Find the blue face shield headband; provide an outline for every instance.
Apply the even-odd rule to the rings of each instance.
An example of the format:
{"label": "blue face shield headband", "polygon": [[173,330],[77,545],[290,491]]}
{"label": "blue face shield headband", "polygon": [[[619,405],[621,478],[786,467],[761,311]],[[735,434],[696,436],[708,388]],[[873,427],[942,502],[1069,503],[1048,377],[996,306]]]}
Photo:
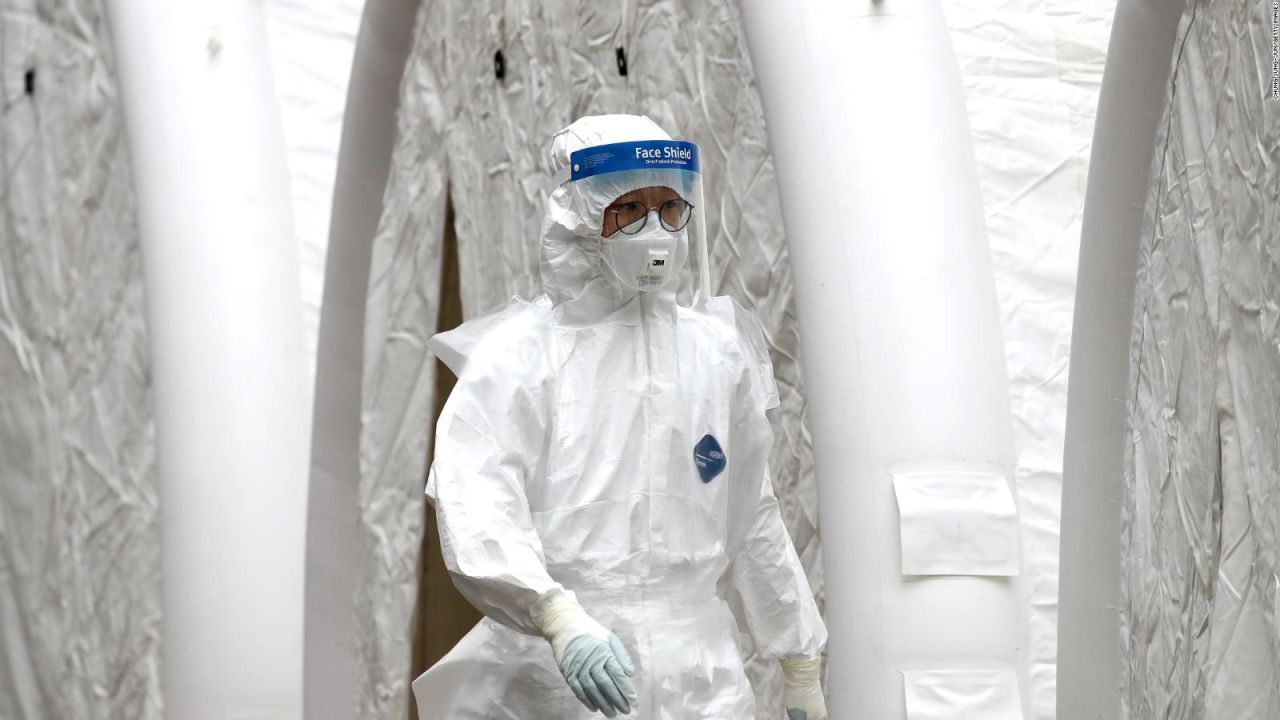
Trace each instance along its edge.
{"label": "blue face shield headband", "polygon": [[698,146],[691,142],[675,140],[650,140],[609,144],[590,147],[573,152],[570,157],[570,164],[557,174],[557,186],[568,180],[574,182],[597,175],[630,170],[655,169],[666,169],[679,170],[699,174],[700,166]]}

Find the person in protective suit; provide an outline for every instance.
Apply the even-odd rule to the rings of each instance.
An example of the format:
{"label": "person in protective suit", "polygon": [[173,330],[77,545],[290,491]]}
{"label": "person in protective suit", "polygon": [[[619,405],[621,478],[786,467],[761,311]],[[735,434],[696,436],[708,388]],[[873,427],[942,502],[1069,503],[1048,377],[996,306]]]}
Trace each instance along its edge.
{"label": "person in protective suit", "polygon": [[[547,199],[540,247],[543,294],[530,302],[516,297],[505,308],[433,337],[428,345],[459,377],[440,415],[427,494],[436,510],[444,560],[458,590],[486,616],[447,656],[412,683],[423,720],[570,720],[621,714],[653,720],[749,720],[757,713],[736,636],[740,630],[751,635],[757,654],[783,662],[787,720],[827,720],[818,672],[827,632],[772,493],[768,461],[772,434],[765,410],[777,405],[777,391],[761,331],[753,316],[727,297],[710,297],[696,146],[672,139],[647,117],[611,115],[582,118],[552,137],[551,158],[560,182]],[[741,597],[742,617],[737,618],[723,597],[730,591]]]}

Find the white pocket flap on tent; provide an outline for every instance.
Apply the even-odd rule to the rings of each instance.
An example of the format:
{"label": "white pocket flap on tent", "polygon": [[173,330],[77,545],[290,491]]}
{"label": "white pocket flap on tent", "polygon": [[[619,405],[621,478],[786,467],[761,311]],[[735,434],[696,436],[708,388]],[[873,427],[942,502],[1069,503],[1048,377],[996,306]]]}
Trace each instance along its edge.
{"label": "white pocket flap on tent", "polygon": [[1010,671],[970,670],[939,670],[935,671],[903,671],[907,720],[1023,720],[1017,674]]}
{"label": "white pocket flap on tent", "polygon": [[1019,525],[1015,501],[1005,477],[997,474],[963,471],[894,472],[893,481],[900,517],[902,575],[957,575],[1014,576],[1020,573]]}

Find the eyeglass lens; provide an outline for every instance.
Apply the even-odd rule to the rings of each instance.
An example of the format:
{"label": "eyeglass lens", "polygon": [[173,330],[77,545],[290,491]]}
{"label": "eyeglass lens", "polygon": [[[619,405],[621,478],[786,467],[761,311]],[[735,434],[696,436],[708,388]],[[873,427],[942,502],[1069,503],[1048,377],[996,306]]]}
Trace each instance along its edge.
{"label": "eyeglass lens", "polygon": [[691,213],[691,205],[681,198],[675,198],[667,201],[657,208],[648,208],[643,203],[634,201],[621,204],[611,209],[615,212],[619,229],[628,234],[638,233],[643,228],[650,210],[656,209],[661,223],[666,230],[674,232],[683,228],[688,221]]}

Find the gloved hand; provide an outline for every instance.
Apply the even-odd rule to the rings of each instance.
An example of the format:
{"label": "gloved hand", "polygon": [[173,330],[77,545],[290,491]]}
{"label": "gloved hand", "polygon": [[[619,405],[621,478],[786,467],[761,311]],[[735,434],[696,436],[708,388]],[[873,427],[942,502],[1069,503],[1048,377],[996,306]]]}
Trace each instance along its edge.
{"label": "gloved hand", "polygon": [[805,659],[789,660],[784,659],[780,661],[784,678],[784,704],[787,714],[787,720],[828,720],[828,714],[820,682],[821,657]]}
{"label": "gloved hand", "polygon": [[613,718],[618,713],[629,714],[639,698],[630,677],[635,674],[635,667],[619,639],[587,614],[580,604],[573,600],[563,599],[551,604],[538,620],[539,628],[552,647],[555,658],[569,686],[579,700],[589,709]]}

